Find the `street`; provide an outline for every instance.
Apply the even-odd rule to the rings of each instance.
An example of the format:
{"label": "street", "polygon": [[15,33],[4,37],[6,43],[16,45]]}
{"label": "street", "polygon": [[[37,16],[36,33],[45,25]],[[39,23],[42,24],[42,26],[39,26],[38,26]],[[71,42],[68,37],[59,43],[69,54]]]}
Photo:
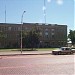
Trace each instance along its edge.
{"label": "street", "polygon": [[0,56],[0,75],[74,75],[74,69],[75,71],[74,66],[75,60],[74,59],[75,55],[19,55],[15,56]]}

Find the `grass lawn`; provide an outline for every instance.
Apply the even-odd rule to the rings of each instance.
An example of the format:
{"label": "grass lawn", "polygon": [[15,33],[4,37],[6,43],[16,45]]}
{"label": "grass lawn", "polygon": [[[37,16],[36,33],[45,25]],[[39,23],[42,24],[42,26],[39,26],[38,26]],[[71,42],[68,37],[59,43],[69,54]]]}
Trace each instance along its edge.
{"label": "grass lawn", "polygon": [[38,48],[35,50],[40,51],[51,51],[56,49],[58,48]]}
{"label": "grass lawn", "polygon": [[0,52],[6,52],[15,51],[19,51],[19,49],[0,49]]}
{"label": "grass lawn", "polygon": [[[55,49],[58,49],[56,48],[34,48],[33,50],[30,48],[23,48],[23,51],[51,51]],[[0,52],[5,52],[16,51],[20,51],[20,49],[0,49]]]}

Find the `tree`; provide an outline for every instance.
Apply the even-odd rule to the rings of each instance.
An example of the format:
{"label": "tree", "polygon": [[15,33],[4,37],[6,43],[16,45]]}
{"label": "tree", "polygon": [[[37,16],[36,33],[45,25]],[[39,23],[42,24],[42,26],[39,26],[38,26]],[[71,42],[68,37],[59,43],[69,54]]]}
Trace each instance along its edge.
{"label": "tree", "polygon": [[70,30],[68,37],[71,39],[72,43],[73,46],[75,43],[75,30],[73,31],[74,30]]}
{"label": "tree", "polygon": [[1,30],[0,33],[0,38],[6,38],[5,32],[4,34]]}
{"label": "tree", "polygon": [[0,31],[0,43],[2,48],[6,47],[4,45],[4,44],[7,37],[7,35],[2,31]]}
{"label": "tree", "polygon": [[23,47],[30,48],[32,48],[32,51],[34,47],[35,49],[38,45],[40,41],[39,40],[39,32],[36,30],[32,29],[32,30],[27,32],[23,32]]}

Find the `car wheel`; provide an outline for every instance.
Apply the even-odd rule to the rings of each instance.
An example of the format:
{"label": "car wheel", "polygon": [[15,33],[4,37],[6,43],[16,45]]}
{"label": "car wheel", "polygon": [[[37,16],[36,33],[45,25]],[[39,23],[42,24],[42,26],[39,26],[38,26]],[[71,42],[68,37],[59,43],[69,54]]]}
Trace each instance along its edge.
{"label": "car wheel", "polygon": [[61,53],[62,52],[58,52],[59,56]]}
{"label": "car wheel", "polygon": [[70,53],[72,52],[68,52],[68,55],[72,54]]}
{"label": "car wheel", "polygon": [[73,54],[73,52],[70,53]]}

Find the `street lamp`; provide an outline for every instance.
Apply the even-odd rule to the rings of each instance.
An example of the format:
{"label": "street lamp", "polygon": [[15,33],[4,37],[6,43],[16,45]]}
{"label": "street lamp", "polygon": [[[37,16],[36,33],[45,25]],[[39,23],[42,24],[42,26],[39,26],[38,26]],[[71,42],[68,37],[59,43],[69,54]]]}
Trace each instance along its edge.
{"label": "street lamp", "polygon": [[26,11],[23,11],[23,13],[21,19],[21,55],[22,53],[22,30],[23,20],[23,16]]}

